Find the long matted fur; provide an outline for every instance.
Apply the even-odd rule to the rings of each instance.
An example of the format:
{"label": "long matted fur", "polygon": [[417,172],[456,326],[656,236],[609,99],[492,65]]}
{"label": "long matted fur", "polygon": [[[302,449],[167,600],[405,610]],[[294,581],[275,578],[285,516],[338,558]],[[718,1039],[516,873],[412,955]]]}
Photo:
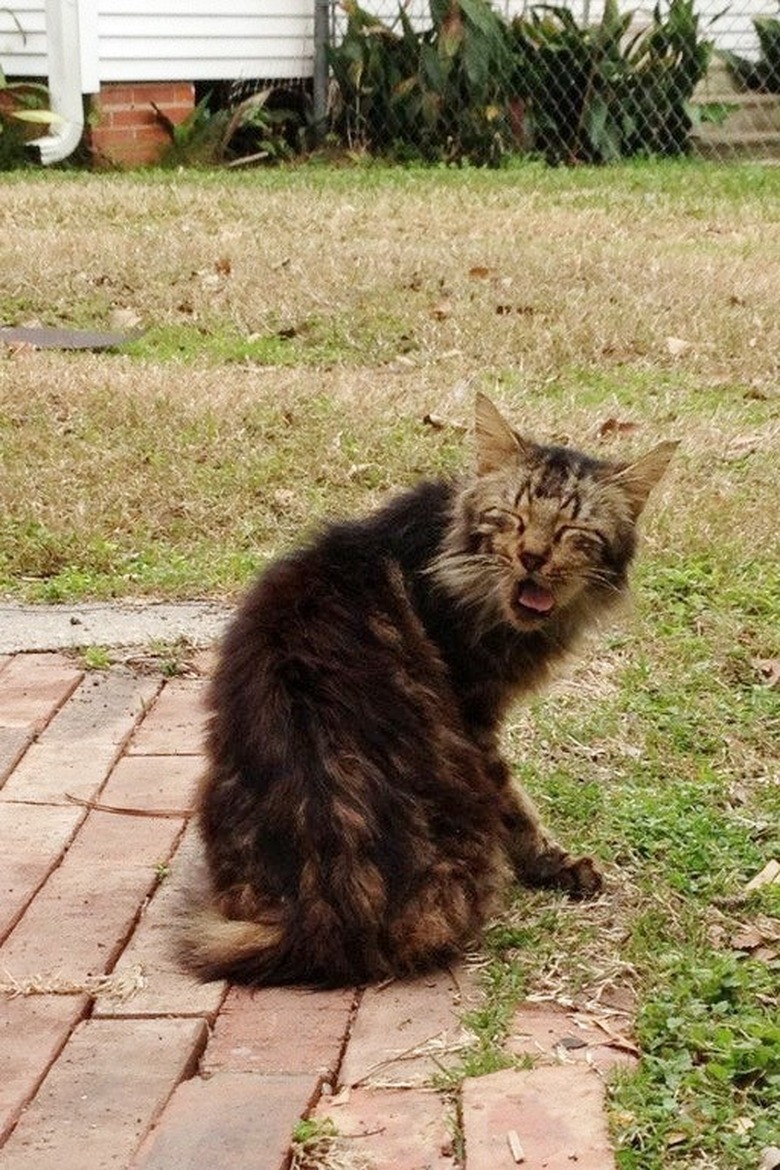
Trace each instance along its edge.
{"label": "long matted fur", "polygon": [[477,472],[460,478],[421,483],[367,518],[330,526],[311,543],[273,563],[251,590],[225,637],[210,694],[208,768],[200,790],[198,814],[208,871],[207,888],[194,895],[183,918],[179,948],[184,963],[205,979],[224,977],[243,982],[346,983],[402,974],[443,962],[476,938],[513,877],[588,894],[600,888],[600,875],[591,858],[573,858],[547,833],[498,752],[497,733],[510,701],[542,682],[587,626],[622,595],[635,546],[637,518],[676,446],[665,442],[634,462],[606,462],[565,447],[539,445],[519,435],[481,394],[476,403]]}

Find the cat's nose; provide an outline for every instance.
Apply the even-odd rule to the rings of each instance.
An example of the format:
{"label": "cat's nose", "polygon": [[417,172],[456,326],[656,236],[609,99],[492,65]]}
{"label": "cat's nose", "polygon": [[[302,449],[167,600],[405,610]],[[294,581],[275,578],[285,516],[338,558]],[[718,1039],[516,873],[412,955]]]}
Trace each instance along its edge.
{"label": "cat's nose", "polygon": [[523,550],[520,554],[520,562],[527,572],[532,573],[541,567],[544,563],[546,559],[546,554],[541,554],[527,550]]}

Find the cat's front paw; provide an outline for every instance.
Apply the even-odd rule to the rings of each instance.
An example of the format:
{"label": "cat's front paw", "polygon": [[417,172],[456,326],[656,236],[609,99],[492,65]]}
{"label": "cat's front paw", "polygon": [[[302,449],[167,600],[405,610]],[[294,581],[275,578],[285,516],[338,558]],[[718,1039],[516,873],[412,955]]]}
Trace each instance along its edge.
{"label": "cat's front paw", "polygon": [[563,890],[573,897],[581,898],[594,896],[601,892],[603,885],[603,876],[594,859],[589,856],[574,857],[567,854],[562,860],[560,867],[550,878],[551,883]]}

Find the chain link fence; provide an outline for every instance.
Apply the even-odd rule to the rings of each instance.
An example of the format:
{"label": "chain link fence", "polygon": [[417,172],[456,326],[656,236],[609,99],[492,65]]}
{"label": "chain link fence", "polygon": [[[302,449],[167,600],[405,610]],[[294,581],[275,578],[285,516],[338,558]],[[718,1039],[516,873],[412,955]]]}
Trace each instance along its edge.
{"label": "chain link fence", "polygon": [[660,0],[654,8],[632,7],[629,0],[574,0],[569,4],[528,5],[509,0],[365,0],[319,1],[319,26],[328,43],[319,47],[329,75],[326,125],[331,139],[350,148],[403,160],[421,159],[433,162],[496,164],[509,155],[535,154],[554,164],[598,163],[639,156],[676,156],[694,152],[712,158],[780,157],[780,7],[775,0]]}

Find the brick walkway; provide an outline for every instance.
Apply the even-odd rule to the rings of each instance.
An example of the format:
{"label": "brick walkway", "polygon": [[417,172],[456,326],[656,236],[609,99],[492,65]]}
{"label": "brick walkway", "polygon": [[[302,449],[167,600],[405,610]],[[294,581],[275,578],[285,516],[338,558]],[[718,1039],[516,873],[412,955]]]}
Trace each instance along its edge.
{"label": "brick walkway", "polygon": [[533,1068],[508,1070],[465,1082],[458,1100],[433,1092],[430,1079],[457,1058],[464,1039],[460,1019],[479,1000],[478,979],[466,969],[403,983],[333,992],[269,989],[252,993],[220,984],[198,985],[170,962],[166,933],[178,862],[190,841],[187,815],[201,763],[201,678],[163,679],[124,667],[86,675],[73,659],[53,653],[0,655],[0,1069],[0,1170],[204,1170],[282,1170],[289,1164],[291,1135],[300,1118],[330,1119],[338,1135],[328,1156],[334,1165],[392,1170],[455,1170],[465,1164],[469,1170],[508,1170],[519,1163],[548,1170],[608,1170],[615,1165],[605,1130],[602,1072],[620,1053],[586,1022],[555,1009],[527,1005],[516,1015],[508,1049],[533,1056]]}

